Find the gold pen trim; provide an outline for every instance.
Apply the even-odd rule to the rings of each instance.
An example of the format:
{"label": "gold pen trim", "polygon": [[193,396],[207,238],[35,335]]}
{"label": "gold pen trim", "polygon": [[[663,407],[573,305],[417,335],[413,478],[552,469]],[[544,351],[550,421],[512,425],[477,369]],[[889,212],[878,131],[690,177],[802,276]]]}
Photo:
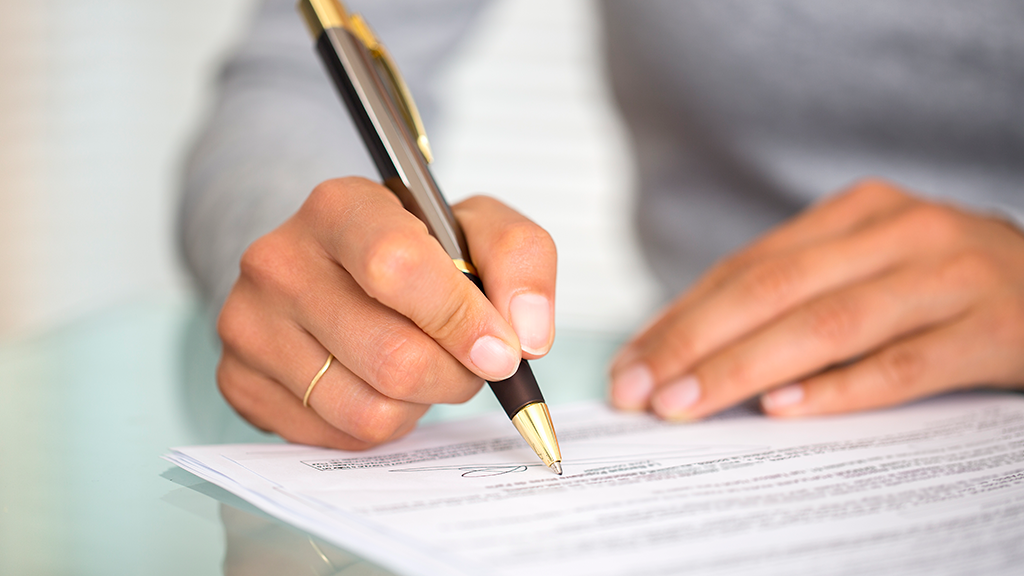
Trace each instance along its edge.
{"label": "gold pen trim", "polygon": [[380,74],[392,93],[392,99],[402,116],[405,123],[414,136],[417,147],[429,165],[433,160],[432,152],[422,119],[411,93],[395,62],[386,48],[379,40],[365,20],[357,13],[349,14],[341,2],[337,0],[301,0],[298,5],[299,10],[303,16],[312,35],[316,40],[327,28],[341,28],[349,32],[365,46],[372,56]]}
{"label": "gold pen trim", "polygon": [[560,450],[547,406],[545,402],[536,402],[527,405],[519,410],[512,419],[513,424],[528,444],[548,467],[562,460]]}
{"label": "gold pen trim", "polygon": [[366,21],[362,18],[360,14],[356,13],[349,18],[346,28],[363,43],[366,48],[376,55],[377,52],[383,49],[382,45],[379,41]]}
{"label": "gold pen trim", "polygon": [[479,276],[476,269],[472,264],[468,262],[463,259],[453,259],[453,262],[457,268],[461,271],[465,273],[471,274],[475,276]]}
{"label": "gold pen trim", "polygon": [[359,39],[370,52],[389,83],[394,95],[393,101],[397,104],[407,126],[415,137],[417,146],[427,163],[432,163],[433,159],[432,153],[422,120],[411,93],[390,53],[379,40],[365,20],[358,14],[353,14],[349,19],[346,27],[355,37]]}
{"label": "gold pen trim", "polygon": [[298,3],[298,7],[315,41],[323,33],[325,29],[345,27],[345,23],[348,18],[347,12],[342,4],[336,0],[302,0]]}

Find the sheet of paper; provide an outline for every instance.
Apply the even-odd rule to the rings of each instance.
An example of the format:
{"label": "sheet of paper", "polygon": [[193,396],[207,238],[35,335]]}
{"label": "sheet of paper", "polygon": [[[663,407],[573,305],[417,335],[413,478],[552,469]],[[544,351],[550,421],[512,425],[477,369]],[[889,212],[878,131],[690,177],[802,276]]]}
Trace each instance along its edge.
{"label": "sheet of paper", "polygon": [[368,452],[343,452],[292,445],[233,445],[178,448],[167,459],[241,496],[266,512],[405,575],[462,574],[643,575],[721,573],[1020,574],[1024,559],[1024,395],[966,392],[892,410],[838,417],[782,421],[739,410],[696,424],[667,424],[645,415],[616,413],[595,402],[551,410],[562,448],[564,477],[555,476],[536,459],[501,413],[472,420],[424,426],[400,441]]}

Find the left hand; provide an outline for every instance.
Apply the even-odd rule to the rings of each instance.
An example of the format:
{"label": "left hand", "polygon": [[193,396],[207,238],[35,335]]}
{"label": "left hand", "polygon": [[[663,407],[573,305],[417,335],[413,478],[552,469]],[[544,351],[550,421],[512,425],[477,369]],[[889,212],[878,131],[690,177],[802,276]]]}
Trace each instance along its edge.
{"label": "left hand", "polygon": [[781,416],[825,414],[887,406],[953,389],[982,385],[1024,388],[1024,234],[1007,222],[936,202],[919,199],[885,182],[867,181],[811,209],[716,266],[625,347],[612,366],[611,402],[620,409],[649,409],[667,419],[697,419],[759,394],[766,413]]}

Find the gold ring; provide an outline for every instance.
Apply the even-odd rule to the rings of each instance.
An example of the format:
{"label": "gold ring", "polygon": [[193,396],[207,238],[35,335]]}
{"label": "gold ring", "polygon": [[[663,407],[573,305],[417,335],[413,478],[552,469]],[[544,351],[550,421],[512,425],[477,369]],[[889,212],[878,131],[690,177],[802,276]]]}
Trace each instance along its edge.
{"label": "gold ring", "polygon": [[308,408],[308,400],[313,389],[328,369],[333,359],[334,359],[333,354],[329,354],[327,360],[319,371],[314,377],[306,390],[303,400],[303,406]]}

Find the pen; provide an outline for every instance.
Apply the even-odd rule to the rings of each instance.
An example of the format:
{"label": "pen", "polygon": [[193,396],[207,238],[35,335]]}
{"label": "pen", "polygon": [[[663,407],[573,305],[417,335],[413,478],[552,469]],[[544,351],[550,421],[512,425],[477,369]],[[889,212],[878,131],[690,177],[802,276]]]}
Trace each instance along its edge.
{"label": "pen", "polygon": [[[482,291],[483,286],[471,262],[464,235],[427,166],[433,158],[424,129],[411,95],[389,54],[360,15],[347,12],[339,0],[300,0],[298,6],[316,42],[316,48],[352,118],[386,186],[396,194],[406,209],[422,221],[444,249],[458,269]],[[488,384],[518,431],[547,467],[562,475],[560,450],[547,406],[528,362],[523,358],[516,373],[508,379]]]}

